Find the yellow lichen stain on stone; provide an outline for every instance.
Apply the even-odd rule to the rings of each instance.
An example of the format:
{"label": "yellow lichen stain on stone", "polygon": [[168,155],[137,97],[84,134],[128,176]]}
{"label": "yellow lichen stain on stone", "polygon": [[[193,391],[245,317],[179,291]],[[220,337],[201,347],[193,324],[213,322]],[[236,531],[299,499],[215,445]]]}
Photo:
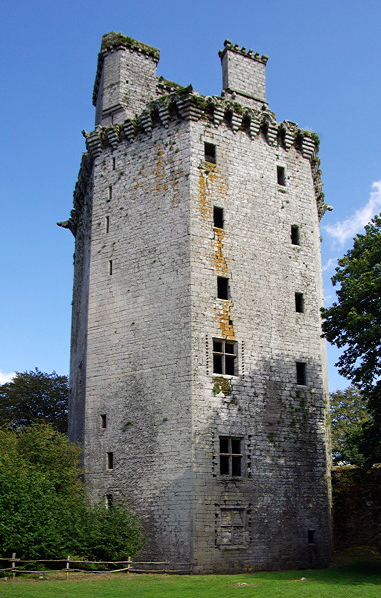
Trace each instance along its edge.
{"label": "yellow lichen stain on stone", "polygon": [[208,187],[208,179],[206,175],[200,169],[199,180],[199,201],[201,217],[206,220],[211,216],[211,203],[209,198]]}
{"label": "yellow lichen stain on stone", "polygon": [[224,229],[214,228],[214,237],[212,241],[212,262],[218,276],[219,275],[228,277],[229,275],[228,261],[224,255],[224,243],[225,231]]}
{"label": "yellow lichen stain on stone", "polygon": [[199,202],[201,218],[207,221],[211,216],[212,212],[213,202],[219,203],[219,200],[223,199],[227,194],[225,182],[222,177],[221,174],[216,165],[208,164],[208,168],[201,166],[199,169]]}
{"label": "yellow lichen stain on stone", "polygon": [[215,318],[219,325],[221,333],[221,338],[228,340],[236,340],[233,322],[232,318],[233,306],[231,301],[224,301],[223,303],[214,306]]}
{"label": "yellow lichen stain on stone", "polygon": [[154,168],[154,175],[156,184],[155,185],[155,191],[165,193],[168,187],[166,180],[165,169],[165,164],[163,156],[164,155],[164,151],[160,146],[157,150],[156,166]]}

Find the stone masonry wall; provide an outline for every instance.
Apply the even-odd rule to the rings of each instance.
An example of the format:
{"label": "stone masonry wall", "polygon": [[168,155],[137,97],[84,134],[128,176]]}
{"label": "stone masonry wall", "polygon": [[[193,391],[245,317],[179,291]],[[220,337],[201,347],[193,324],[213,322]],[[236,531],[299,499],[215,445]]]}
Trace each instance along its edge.
{"label": "stone masonry wall", "polygon": [[[145,111],[133,121],[103,113],[102,126],[86,136],[91,168],[71,219],[76,226],[76,266],[73,315],[71,431],[74,437],[84,438],[84,463],[90,499],[111,501],[126,496],[143,518],[148,543],[142,558],[189,562],[196,573],[317,566],[327,564],[330,552],[330,505],[326,450],[326,370],[319,311],[322,301],[319,218],[324,211],[314,137],[288,122],[278,124],[265,106],[259,111],[242,95],[242,106],[216,97],[206,99],[192,91],[159,79],[154,102],[149,92]],[[241,71],[256,61],[234,46]],[[136,50],[143,73],[152,74],[150,63]],[[98,70],[96,89],[102,88],[102,73]]]}
{"label": "stone masonry wall", "polygon": [[[88,347],[85,458],[86,477],[92,497],[126,495],[143,516],[150,539],[150,558],[169,558],[189,561],[190,531],[189,519],[191,478],[192,473],[190,459],[191,411],[190,407],[191,377],[189,234],[189,204],[182,199],[189,194],[187,174],[189,163],[188,125],[174,123],[168,130],[154,129],[151,137],[144,136],[130,147],[121,145],[116,151],[104,152],[96,161],[94,167],[93,213],[88,326]],[[107,453],[113,453],[113,468],[107,466]],[[107,418],[106,430],[101,427],[101,415]]]}
{"label": "stone masonry wall", "polygon": [[[325,445],[326,378],[324,344],[320,337],[319,309],[322,303],[318,220],[309,161],[304,159],[298,151],[269,146],[261,135],[252,141],[246,133],[222,125],[217,129],[200,123],[192,127],[192,157],[191,180],[192,212],[192,265],[193,411],[195,485],[194,500],[196,549],[195,560],[201,570],[228,570],[255,567],[260,568],[309,566],[327,562],[330,546],[327,463]],[[222,435],[242,438],[244,454],[244,475],[240,478],[219,475],[218,437]],[[226,506],[241,509],[246,519],[246,537],[243,548],[218,545],[220,512]],[[225,376],[213,375],[212,338],[236,340],[238,344],[238,376]],[[230,278],[230,300],[217,299],[217,275]],[[203,154],[203,141],[216,144],[217,165],[206,163]],[[223,231],[213,228],[213,206],[223,207],[225,223]],[[305,386],[296,384],[296,361],[306,362],[307,378]],[[304,313],[295,311],[295,292],[304,293]],[[286,186],[277,184],[277,164],[286,168]],[[291,244],[291,225],[299,225],[300,245]],[[308,530],[313,530],[313,542],[309,539]]]}

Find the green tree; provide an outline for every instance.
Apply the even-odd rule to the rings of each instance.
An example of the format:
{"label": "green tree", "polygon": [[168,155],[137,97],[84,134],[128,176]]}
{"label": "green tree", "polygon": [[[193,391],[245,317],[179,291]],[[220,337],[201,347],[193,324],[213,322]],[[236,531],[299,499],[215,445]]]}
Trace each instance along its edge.
{"label": "green tree", "polygon": [[362,425],[362,433],[358,440],[367,466],[381,460],[381,308],[380,304],[381,290],[381,216],[377,215],[365,228],[365,233],[355,236],[353,247],[338,262],[335,274],[332,279],[333,285],[339,285],[337,292],[337,301],[329,308],[321,310],[324,319],[323,328],[327,340],[343,350],[337,364],[340,373],[360,389],[369,413],[369,420]]}
{"label": "green tree", "polygon": [[66,432],[67,428],[67,409],[69,388],[67,376],[58,375],[54,372],[50,374],[42,372],[37,369],[27,372],[17,372],[13,380],[0,386],[0,422],[11,424],[13,428],[24,427],[40,420],[50,423],[59,431]]}
{"label": "green tree", "polygon": [[22,558],[59,558],[70,554],[78,557],[117,560],[136,555],[143,544],[140,521],[123,502],[107,510],[105,504],[91,506],[86,503],[83,484],[80,479],[79,456],[81,449],[47,423],[37,423],[25,428],[15,430],[0,428],[0,554],[6,556],[15,551]]}
{"label": "green tree", "polygon": [[342,463],[353,464],[362,464],[364,460],[359,444],[360,439],[362,436],[363,424],[369,420],[368,412],[363,398],[357,387],[351,386],[344,390],[338,390],[330,394],[331,429],[332,451],[333,464],[337,465]]}

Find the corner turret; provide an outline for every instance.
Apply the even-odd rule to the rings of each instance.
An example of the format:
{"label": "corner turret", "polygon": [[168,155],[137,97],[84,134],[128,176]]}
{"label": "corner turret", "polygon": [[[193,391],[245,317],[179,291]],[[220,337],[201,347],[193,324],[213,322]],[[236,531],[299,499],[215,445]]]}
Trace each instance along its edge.
{"label": "corner turret", "polygon": [[221,59],[223,74],[223,90],[222,95],[238,102],[245,106],[260,109],[263,105],[267,106],[266,97],[265,74],[265,68],[268,58],[266,55],[261,55],[243,47],[239,47],[238,44],[233,45],[229,40],[225,40],[223,50],[219,51],[219,55]]}
{"label": "corner turret", "polygon": [[109,32],[102,37],[101,50],[98,57],[98,64],[93,95],[93,103],[96,108],[96,118],[95,125],[109,125],[122,122],[127,118],[133,118],[144,110],[147,103],[156,97],[156,68],[160,55],[160,51],[153,47],[116,32]]}

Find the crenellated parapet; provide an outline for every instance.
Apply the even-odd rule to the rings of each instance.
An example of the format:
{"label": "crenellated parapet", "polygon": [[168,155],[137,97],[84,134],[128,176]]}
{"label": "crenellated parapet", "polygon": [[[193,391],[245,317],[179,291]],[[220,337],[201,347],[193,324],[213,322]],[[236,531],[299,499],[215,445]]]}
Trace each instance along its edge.
{"label": "crenellated parapet", "polygon": [[221,60],[228,50],[229,50],[235,53],[266,65],[268,60],[268,55],[261,55],[257,52],[254,53],[252,49],[247,50],[245,47],[240,47],[239,44],[233,44],[230,40],[226,39],[224,42],[224,49],[219,51],[219,56]]}
{"label": "crenellated parapet", "polygon": [[154,127],[161,126],[167,128],[171,122],[181,120],[199,121],[203,119],[215,127],[227,126],[234,132],[243,131],[252,139],[262,134],[270,146],[278,146],[288,150],[293,146],[307,159],[311,161],[319,218],[323,215],[326,209],[319,167],[320,161],[317,155],[319,146],[319,140],[316,134],[299,128],[297,124],[290,121],[277,122],[274,113],[267,109],[259,110],[243,106],[238,103],[215,96],[205,97],[193,92],[191,86],[173,93],[163,96],[149,104],[146,110],[135,119],[127,119],[122,123],[112,125],[107,127],[97,126],[95,130],[89,133],[84,132],[87,149],[92,159],[99,157],[104,149],[110,147],[114,149],[122,142],[132,142],[138,135],[151,135]]}

